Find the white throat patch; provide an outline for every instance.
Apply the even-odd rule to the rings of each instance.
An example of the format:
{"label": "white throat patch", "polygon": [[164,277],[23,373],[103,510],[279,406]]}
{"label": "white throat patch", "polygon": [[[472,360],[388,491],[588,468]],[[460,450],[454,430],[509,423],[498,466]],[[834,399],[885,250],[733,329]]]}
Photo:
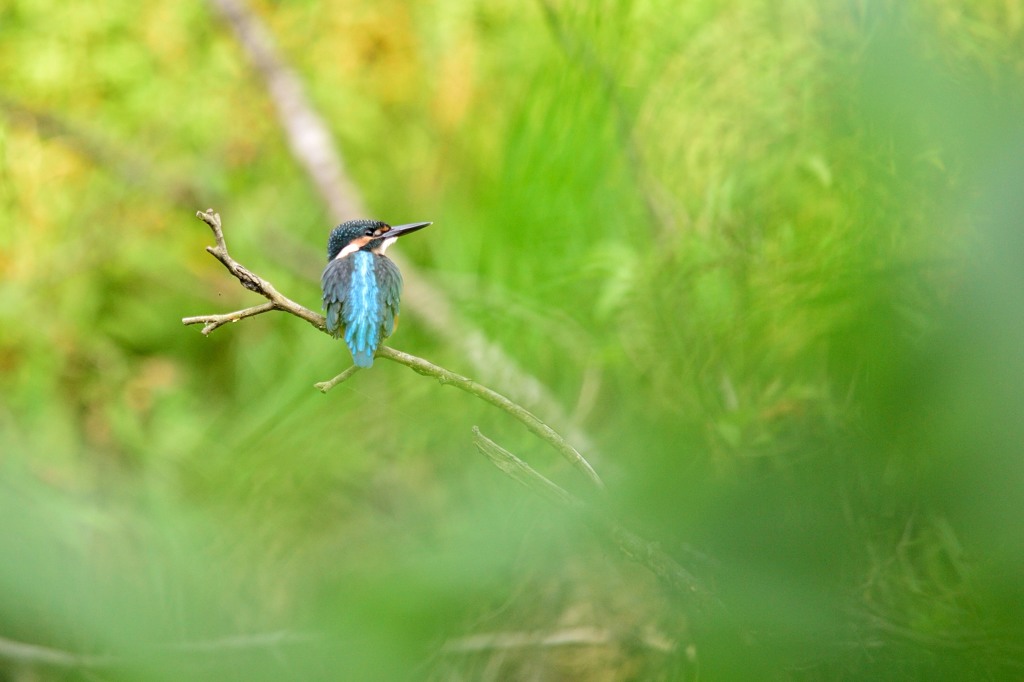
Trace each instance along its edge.
{"label": "white throat patch", "polygon": [[373,252],[384,255],[387,248],[397,241],[398,237],[388,237],[390,238],[385,238],[380,247]]}

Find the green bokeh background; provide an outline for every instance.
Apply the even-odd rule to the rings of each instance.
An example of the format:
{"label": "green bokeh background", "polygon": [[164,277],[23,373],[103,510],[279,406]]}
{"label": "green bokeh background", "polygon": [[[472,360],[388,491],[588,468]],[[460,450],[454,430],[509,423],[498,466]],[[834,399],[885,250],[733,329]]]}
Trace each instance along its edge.
{"label": "green bokeh background", "polygon": [[[375,218],[436,223],[396,247],[438,286],[456,310],[549,388],[568,416],[553,426],[586,434],[585,452],[607,481],[610,513],[672,554],[711,587],[725,608],[701,613],[592,536],[586,528],[499,474],[471,446],[474,424],[563,485],[580,490],[576,474],[501,412],[383,360],[325,396],[311,387],[349,364],[342,345],[291,316],[270,313],[203,335],[180,318],[257,304],[203,249],[212,239],[193,212],[212,206],[222,214],[232,255],[314,310],[331,216],[288,148],[269,96],[224,22],[203,2],[7,0],[0,12],[0,638],[111,659],[74,666],[30,664],[0,647],[0,679],[589,679],[1001,679],[1024,676],[1024,1],[740,0],[261,2],[252,6],[306,85]],[[613,633],[607,645],[445,652],[444,642],[483,632],[564,632],[580,627]],[[406,309],[393,345],[472,376],[472,363]],[[232,646],[230,637],[270,633],[265,646]],[[654,632],[673,646],[649,647]]]}

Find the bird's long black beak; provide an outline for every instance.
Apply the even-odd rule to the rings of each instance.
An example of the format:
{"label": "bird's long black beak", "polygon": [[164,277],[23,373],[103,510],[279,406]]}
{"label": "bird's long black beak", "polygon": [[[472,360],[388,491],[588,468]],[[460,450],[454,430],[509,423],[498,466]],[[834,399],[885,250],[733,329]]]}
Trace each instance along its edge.
{"label": "bird's long black beak", "polygon": [[396,238],[416,231],[426,227],[432,224],[431,222],[421,222],[415,223],[394,226],[381,236],[385,238]]}

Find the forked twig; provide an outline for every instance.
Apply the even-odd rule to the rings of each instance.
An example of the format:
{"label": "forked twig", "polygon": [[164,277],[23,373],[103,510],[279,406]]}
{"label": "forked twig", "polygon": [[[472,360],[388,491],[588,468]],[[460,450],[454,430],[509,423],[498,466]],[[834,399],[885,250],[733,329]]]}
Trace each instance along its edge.
{"label": "forked twig", "polygon": [[220,261],[230,273],[238,279],[242,286],[267,298],[269,302],[234,312],[224,314],[187,317],[182,320],[184,325],[205,324],[202,334],[207,335],[222,325],[274,310],[282,310],[305,320],[321,331],[325,331],[325,321],[324,317],[280,294],[270,282],[258,276],[232,258],[227,249],[219,214],[212,209],[196,212],[196,216],[210,227],[215,237],[216,245],[206,247],[207,251]]}

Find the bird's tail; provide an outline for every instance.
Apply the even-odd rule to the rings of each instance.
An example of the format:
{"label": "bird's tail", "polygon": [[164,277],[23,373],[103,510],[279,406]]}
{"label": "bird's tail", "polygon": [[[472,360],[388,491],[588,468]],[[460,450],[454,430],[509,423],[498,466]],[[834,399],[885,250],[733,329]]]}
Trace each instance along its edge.
{"label": "bird's tail", "polygon": [[355,365],[362,368],[368,368],[372,366],[374,357],[374,352],[370,350],[360,350],[352,353],[353,360]]}

